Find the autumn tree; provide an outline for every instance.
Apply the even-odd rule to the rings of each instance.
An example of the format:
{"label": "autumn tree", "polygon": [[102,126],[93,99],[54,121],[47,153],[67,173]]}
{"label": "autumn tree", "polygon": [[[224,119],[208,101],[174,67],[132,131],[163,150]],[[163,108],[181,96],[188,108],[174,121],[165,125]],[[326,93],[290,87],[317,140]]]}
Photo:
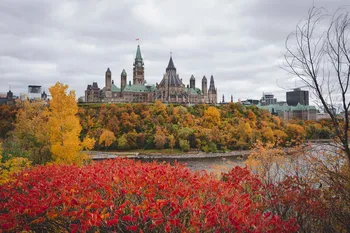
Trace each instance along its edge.
{"label": "autumn tree", "polygon": [[219,110],[215,107],[212,106],[208,108],[208,109],[204,111],[203,122],[205,127],[210,128],[214,126],[214,125],[218,125],[220,122],[220,114]]}
{"label": "autumn tree", "polygon": [[100,146],[101,145],[104,144],[104,148],[105,146],[106,148],[110,146],[110,145],[116,141],[116,137],[115,137],[114,133],[106,129],[105,128],[100,136],[99,141]]}
{"label": "autumn tree", "polygon": [[157,126],[154,140],[156,148],[160,149],[164,148],[165,142],[166,144],[166,138],[167,140],[166,136],[161,128],[162,127]]}
{"label": "autumn tree", "polygon": [[287,127],[286,132],[290,138],[290,140],[294,140],[298,142],[300,142],[304,139],[305,135],[305,131],[303,127],[297,124],[288,124]]}
{"label": "autumn tree", "polygon": [[267,142],[274,143],[275,141],[275,139],[273,131],[270,127],[266,127],[262,129],[263,133],[263,138],[264,136],[265,142]]}
{"label": "autumn tree", "polygon": [[168,141],[169,147],[173,150],[176,143],[176,141],[174,135],[172,135],[172,134],[168,136]]}
{"label": "autumn tree", "polygon": [[30,167],[31,163],[30,162],[27,158],[19,157],[13,157],[10,155],[9,157],[5,158],[2,157],[2,151],[3,151],[2,147],[2,143],[0,143],[0,185],[4,183],[8,182],[15,179],[11,176],[15,173],[17,173],[21,171],[26,168]]}
{"label": "autumn tree", "polygon": [[48,128],[50,136],[51,150],[54,161],[61,164],[74,164],[81,165],[88,157],[80,151],[85,148],[89,149],[93,147],[94,140],[86,138],[82,143],[79,138],[81,127],[79,120],[76,115],[78,112],[78,108],[75,97],[75,92],[71,91],[67,94],[68,85],[64,85],[58,82],[49,89],[52,96],[50,103],[48,114],[49,119],[48,122]]}
{"label": "autumn tree", "polygon": [[252,130],[249,123],[241,121],[238,126],[237,129],[238,139],[239,139],[237,143],[240,148],[247,149],[249,146],[251,142]]}
{"label": "autumn tree", "polygon": [[272,184],[279,180],[283,180],[284,176],[281,173],[279,166],[286,162],[285,155],[284,157],[284,152],[281,148],[275,147],[273,143],[267,143],[265,144],[259,141],[257,141],[254,146],[250,153],[248,159],[244,162],[247,166],[261,177],[262,177],[266,184]]}
{"label": "autumn tree", "polygon": [[5,138],[8,132],[9,132],[14,129],[13,123],[15,122],[17,110],[17,106],[7,105],[0,105],[0,138]]}
{"label": "autumn tree", "polygon": [[50,138],[48,129],[47,125],[48,121],[47,108],[45,102],[37,101],[34,102],[24,101],[22,107],[18,111],[17,118],[14,125],[15,127],[11,134],[11,138],[9,138],[23,153],[28,154],[28,159],[34,164],[44,164],[51,161],[52,157],[50,150]]}
{"label": "autumn tree", "polygon": [[130,147],[127,139],[127,135],[125,133],[120,137],[119,137],[117,141],[118,143],[118,148],[123,149],[130,149]]}
{"label": "autumn tree", "polygon": [[190,148],[190,145],[188,140],[184,140],[180,139],[179,142],[180,147],[184,152],[188,152]]}

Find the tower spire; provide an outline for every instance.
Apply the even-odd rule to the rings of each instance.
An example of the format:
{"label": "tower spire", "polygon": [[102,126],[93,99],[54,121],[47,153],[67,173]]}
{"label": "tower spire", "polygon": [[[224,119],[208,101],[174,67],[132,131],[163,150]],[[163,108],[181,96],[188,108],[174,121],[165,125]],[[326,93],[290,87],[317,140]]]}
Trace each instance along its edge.
{"label": "tower spire", "polygon": [[209,91],[214,91],[215,93],[215,88],[214,79],[213,75],[211,75],[209,89]]}
{"label": "tower spire", "polygon": [[135,62],[142,62],[143,60],[140,49],[140,45],[138,45],[135,59]]}
{"label": "tower spire", "polygon": [[136,85],[143,85],[144,83],[144,64],[143,59],[141,54],[140,45],[138,45],[137,48],[136,54],[135,61],[133,65],[133,84]]}
{"label": "tower spire", "polygon": [[166,71],[171,70],[175,70],[176,72],[176,69],[174,65],[173,59],[172,58],[172,54],[170,54],[170,59],[168,64],[168,68],[167,66]]}

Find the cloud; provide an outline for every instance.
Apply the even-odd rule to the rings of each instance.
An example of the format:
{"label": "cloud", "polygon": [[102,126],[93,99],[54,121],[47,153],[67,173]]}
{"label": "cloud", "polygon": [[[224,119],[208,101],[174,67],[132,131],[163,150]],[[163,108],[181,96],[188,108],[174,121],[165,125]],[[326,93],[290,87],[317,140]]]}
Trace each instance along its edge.
{"label": "cloud", "polygon": [[272,92],[281,100],[285,100],[285,91],[282,87],[290,88],[300,84],[279,67],[284,51],[284,42],[288,34],[292,32],[299,20],[306,16],[308,8],[313,4],[333,11],[338,6],[347,5],[347,0],[328,1],[324,0],[267,1],[259,0],[210,0],[172,1],[150,0],[50,0],[1,0],[0,5],[0,92],[7,92],[10,85],[16,95],[26,91],[29,84],[39,84],[47,88],[58,81],[66,83],[77,92],[77,96],[82,96],[87,85],[96,80],[100,87],[104,87],[104,75],[108,66],[112,71],[112,77],[118,86],[120,82],[120,73],[124,68],[128,74],[128,80],[132,80],[132,67],[137,45],[136,38],[140,38],[141,51],[144,59],[146,79],[149,84],[160,82],[168,62],[170,52],[172,52],[176,68],[182,79],[187,84],[192,73],[196,78],[196,83],[200,88],[202,76],[214,75],[220,101],[224,93],[226,101],[230,99],[231,93],[236,99],[259,98],[263,92]]}

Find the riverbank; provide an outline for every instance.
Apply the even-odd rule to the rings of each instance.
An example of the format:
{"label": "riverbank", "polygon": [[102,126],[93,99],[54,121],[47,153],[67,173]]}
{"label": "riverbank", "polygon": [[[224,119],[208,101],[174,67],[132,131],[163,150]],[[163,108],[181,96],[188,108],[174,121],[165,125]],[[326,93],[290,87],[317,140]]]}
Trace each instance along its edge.
{"label": "riverbank", "polygon": [[183,159],[210,158],[231,157],[233,158],[246,157],[250,154],[251,150],[244,150],[240,151],[236,151],[216,153],[207,153],[199,151],[198,152],[194,152],[170,154],[158,153],[159,152],[154,153],[124,152],[117,152],[89,151],[84,153],[89,155],[91,159],[96,160],[111,159],[119,157],[134,159]]}
{"label": "riverbank", "polygon": [[[91,159],[96,160],[111,159],[119,157],[134,159],[189,159],[218,158],[224,157],[237,158],[247,158],[252,150],[239,150],[227,152],[208,153],[201,151],[197,151],[183,152],[179,150],[168,150],[162,149],[164,150],[141,150],[129,152],[107,151],[86,151],[85,153],[89,155]],[[328,140],[316,140],[312,142],[310,141],[304,146],[311,145],[320,145],[331,142]],[[295,148],[284,148],[285,152],[288,154],[295,152]]]}

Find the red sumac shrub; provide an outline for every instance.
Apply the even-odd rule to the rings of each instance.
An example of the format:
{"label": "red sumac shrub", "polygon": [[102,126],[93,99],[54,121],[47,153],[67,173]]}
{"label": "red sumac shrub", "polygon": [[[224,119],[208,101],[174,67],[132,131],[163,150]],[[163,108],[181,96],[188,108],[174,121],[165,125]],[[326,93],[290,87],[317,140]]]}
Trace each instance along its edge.
{"label": "red sumac shrub", "polygon": [[57,231],[86,232],[104,231],[127,232],[295,232],[298,228],[293,219],[284,220],[264,209],[263,188],[259,180],[245,168],[235,168],[221,181],[206,173],[196,173],[181,165],[171,166],[167,164],[151,163],[143,163],[138,161],[123,159],[117,159],[94,163],[83,167],[54,165],[50,166],[38,166],[17,175],[15,181],[0,186],[0,226],[3,231],[18,231],[26,230],[52,232]]}

